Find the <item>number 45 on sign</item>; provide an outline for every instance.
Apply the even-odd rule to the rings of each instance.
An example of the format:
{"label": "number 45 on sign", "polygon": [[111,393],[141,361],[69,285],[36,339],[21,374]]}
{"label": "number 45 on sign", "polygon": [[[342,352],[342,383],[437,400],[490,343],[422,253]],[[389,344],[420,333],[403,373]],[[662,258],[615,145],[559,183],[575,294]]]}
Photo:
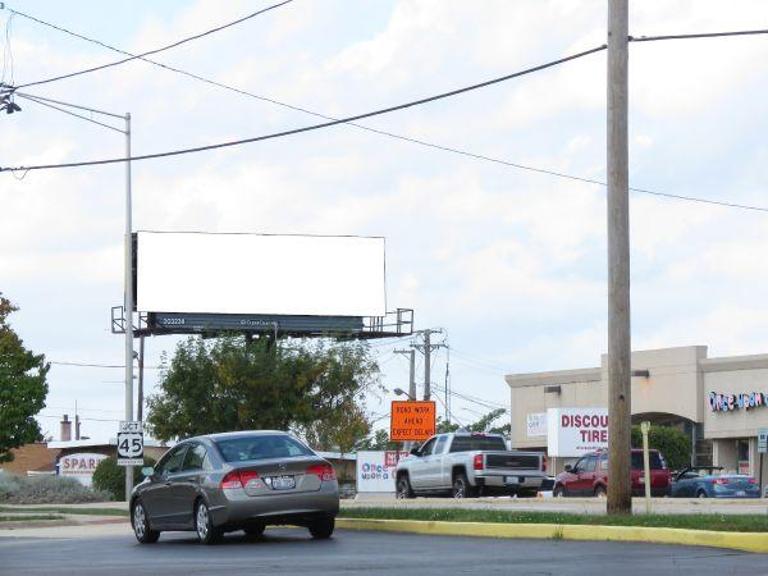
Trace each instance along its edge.
{"label": "number 45 on sign", "polygon": [[143,439],[143,427],[141,421],[121,421],[117,438],[117,464],[123,466],[143,466],[143,452],[144,448]]}

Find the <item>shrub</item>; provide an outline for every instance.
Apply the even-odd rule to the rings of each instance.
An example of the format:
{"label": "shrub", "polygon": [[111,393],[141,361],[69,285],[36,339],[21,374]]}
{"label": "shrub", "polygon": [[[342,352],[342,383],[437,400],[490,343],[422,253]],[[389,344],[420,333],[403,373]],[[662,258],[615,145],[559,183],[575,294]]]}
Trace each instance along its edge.
{"label": "shrub", "polygon": [[23,477],[4,474],[0,476],[0,503],[17,504],[61,504],[99,502],[109,500],[109,494],[84,486],[75,479],[56,476]]}
{"label": "shrub", "polygon": [[[677,428],[666,426],[651,426],[649,433],[649,448],[659,450],[665,458],[670,469],[675,470],[680,470],[690,465],[691,455],[691,440],[687,435]],[[642,448],[642,434],[639,426],[632,426],[632,448]]]}
{"label": "shrub", "polygon": [[[125,468],[117,465],[116,459],[112,456],[101,461],[94,472],[93,479],[93,486],[97,489],[109,493],[112,499],[118,501],[125,501]],[[134,467],[134,486],[142,480],[141,471],[141,467]],[[153,458],[144,457],[145,466],[154,466],[156,462]]]}

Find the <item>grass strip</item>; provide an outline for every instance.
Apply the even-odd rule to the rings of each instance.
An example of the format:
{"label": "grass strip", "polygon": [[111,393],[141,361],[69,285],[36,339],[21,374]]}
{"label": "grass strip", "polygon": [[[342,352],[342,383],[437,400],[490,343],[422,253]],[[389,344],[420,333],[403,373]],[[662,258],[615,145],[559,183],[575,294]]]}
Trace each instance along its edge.
{"label": "grass strip", "polygon": [[0,515],[0,523],[13,522],[21,521],[22,522],[45,520],[58,520],[63,519],[63,516],[58,515],[54,514],[37,515],[31,514],[26,515],[8,516]]}
{"label": "grass strip", "polygon": [[26,507],[22,508],[18,507],[0,506],[0,512],[11,513],[41,513],[41,512],[62,514],[81,515],[114,516],[119,516],[128,517],[128,510],[112,508],[76,508],[49,506],[42,506]]}
{"label": "grass strip", "polygon": [[695,514],[614,516],[550,512],[511,511],[455,508],[402,508],[356,507],[340,509],[339,517],[350,518],[469,522],[532,524],[555,524],[617,526],[660,527],[735,532],[768,532],[768,515]]}

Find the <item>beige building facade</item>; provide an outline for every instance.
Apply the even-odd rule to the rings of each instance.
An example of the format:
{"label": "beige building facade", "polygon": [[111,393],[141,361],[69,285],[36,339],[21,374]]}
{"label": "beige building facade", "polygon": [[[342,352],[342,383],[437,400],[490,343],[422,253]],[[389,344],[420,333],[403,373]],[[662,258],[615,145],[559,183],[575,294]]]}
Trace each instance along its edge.
{"label": "beige building facade", "polygon": [[[632,423],[648,420],[658,425],[670,425],[678,427],[691,437],[693,449],[691,456],[692,464],[722,466],[729,471],[759,476],[758,430],[768,428],[768,354],[709,358],[706,345],[632,352]],[[547,434],[541,426],[532,425],[552,408],[607,408],[608,400],[606,357],[602,356],[601,367],[526,374],[511,374],[504,377],[510,389],[511,405],[512,444],[513,448],[547,450]],[[553,463],[554,472],[560,471],[570,459],[554,458]],[[768,457],[763,457],[763,477],[768,480]]]}

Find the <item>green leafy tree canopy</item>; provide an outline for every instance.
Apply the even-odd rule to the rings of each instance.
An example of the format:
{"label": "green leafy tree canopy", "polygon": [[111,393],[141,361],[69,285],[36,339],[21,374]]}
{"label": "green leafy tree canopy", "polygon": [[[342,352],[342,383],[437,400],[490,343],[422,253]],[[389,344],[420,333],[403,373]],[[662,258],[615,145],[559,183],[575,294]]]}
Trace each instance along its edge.
{"label": "green leafy tree canopy", "polygon": [[162,440],[226,431],[249,429],[294,430],[321,449],[351,449],[357,441],[368,433],[369,425],[361,408],[365,394],[378,385],[378,365],[371,359],[368,346],[360,342],[347,342],[282,340],[272,343],[262,338],[248,343],[241,338],[230,337],[207,341],[193,337],[179,343],[172,358],[163,357],[159,392],[148,399],[148,423],[154,436]]}
{"label": "green leafy tree canopy", "polygon": [[[669,467],[673,470],[680,470],[689,465],[691,460],[691,438],[678,428],[667,426],[658,426],[652,425],[649,432],[649,448],[658,450],[664,455]],[[639,426],[633,426],[631,433],[631,442],[633,448],[642,448],[642,434]]]}
{"label": "green leafy tree canopy", "polygon": [[48,390],[46,376],[50,366],[45,361],[44,355],[37,355],[25,348],[22,341],[8,322],[8,316],[19,309],[0,293],[0,462],[13,460],[12,449],[41,439],[40,427],[34,417],[44,406]]}

